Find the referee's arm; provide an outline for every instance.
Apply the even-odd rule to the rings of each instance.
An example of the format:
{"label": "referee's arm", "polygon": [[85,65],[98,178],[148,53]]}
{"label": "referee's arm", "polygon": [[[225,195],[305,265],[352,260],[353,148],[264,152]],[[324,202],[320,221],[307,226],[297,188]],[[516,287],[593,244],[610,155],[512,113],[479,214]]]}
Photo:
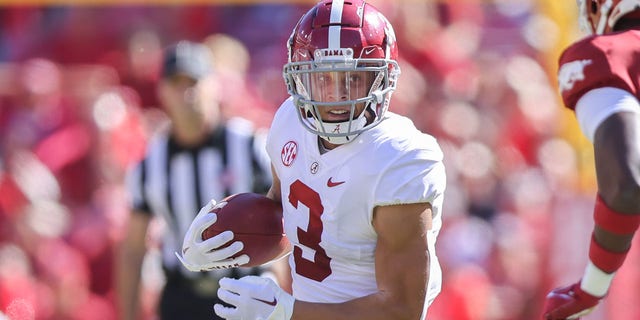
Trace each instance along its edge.
{"label": "referee's arm", "polygon": [[118,251],[116,269],[116,284],[119,319],[124,320],[133,320],[138,319],[139,305],[139,294],[141,278],[141,271],[143,260],[147,251],[146,244],[146,235],[149,224],[152,217],[150,214],[134,210],[130,216],[125,238],[120,244]]}

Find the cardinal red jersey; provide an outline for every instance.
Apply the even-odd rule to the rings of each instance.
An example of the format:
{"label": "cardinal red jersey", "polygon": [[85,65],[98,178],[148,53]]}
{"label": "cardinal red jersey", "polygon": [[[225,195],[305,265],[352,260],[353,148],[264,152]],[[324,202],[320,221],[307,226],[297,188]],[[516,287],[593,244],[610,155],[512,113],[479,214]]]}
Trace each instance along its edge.
{"label": "cardinal red jersey", "polygon": [[441,290],[441,272],[434,246],[441,224],[441,211],[446,179],[442,162],[443,154],[434,138],[417,130],[409,119],[389,112],[386,119],[377,126],[364,132],[352,141],[325,153],[319,151],[318,136],[308,131],[299,123],[298,110],[289,98],[279,109],[272,124],[267,142],[267,150],[280,181],[286,234],[295,248],[289,259],[292,269],[294,297],[299,300],[327,303],[337,303],[365,296],[378,291],[375,273],[375,253],[377,236],[372,224],[374,207],[378,206],[426,202],[432,203],[433,225],[427,236],[430,254],[430,274],[425,308]]}
{"label": "cardinal red jersey", "polygon": [[640,75],[640,30],[631,30],[623,32],[588,37],[568,47],[561,56],[559,62],[560,67],[558,77],[559,89],[566,107],[574,110],[577,102],[583,95],[593,89],[605,87],[613,87],[628,91],[639,99]]}

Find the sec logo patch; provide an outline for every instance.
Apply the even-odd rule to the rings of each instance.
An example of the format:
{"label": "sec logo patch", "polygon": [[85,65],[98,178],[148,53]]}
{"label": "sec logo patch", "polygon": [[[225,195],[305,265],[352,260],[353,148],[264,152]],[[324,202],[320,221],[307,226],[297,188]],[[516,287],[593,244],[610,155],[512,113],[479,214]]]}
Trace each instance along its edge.
{"label": "sec logo patch", "polygon": [[283,147],[281,151],[281,159],[283,164],[288,167],[292,164],[297,156],[298,148],[297,143],[294,141],[288,141]]}

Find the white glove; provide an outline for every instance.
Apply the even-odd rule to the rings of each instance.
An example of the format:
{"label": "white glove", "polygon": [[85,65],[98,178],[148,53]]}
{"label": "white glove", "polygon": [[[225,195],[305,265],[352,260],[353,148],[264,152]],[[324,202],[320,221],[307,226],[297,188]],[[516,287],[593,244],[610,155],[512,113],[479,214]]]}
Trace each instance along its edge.
{"label": "white glove", "polygon": [[234,306],[236,308],[226,307],[221,304],[214,304],[214,310],[217,315],[228,320],[290,320],[292,316],[295,299],[283,290],[271,279],[255,276],[246,276],[239,279],[223,278],[219,281],[218,298],[225,302]]}
{"label": "white glove", "polygon": [[233,231],[225,231],[213,237],[206,240],[202,240],[202,232],[217,221],[217,214],[209,212],[218,206],[224,206],[226,202],[216,204],[216,200],[212,200],[202,208],[192,222],[184,237],[181,257],[177,252],[175,253],[179,260],[188,270],[197,272],[215,269],[222,269],[240,266],[249,262],[249,258],[246,254],[235,258],[230,258],[235,254],[241,251],[244,246],[242,242],[236,241],[227,246],[223,246],[233,240],[234,236]]}

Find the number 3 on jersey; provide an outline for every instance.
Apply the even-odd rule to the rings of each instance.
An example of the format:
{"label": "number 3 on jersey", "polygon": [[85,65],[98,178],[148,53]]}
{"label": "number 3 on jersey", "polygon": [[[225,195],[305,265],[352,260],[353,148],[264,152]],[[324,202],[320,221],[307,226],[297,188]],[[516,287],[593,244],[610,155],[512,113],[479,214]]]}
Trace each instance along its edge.
{"label": "number 3 on jersey", "polygon": [[298,242],[303,245],[315,251],[313,261],[307,259],[302,256],[302,248],[295,246],[293,250],[295,265],[295,272],[300,275],[313,280],[320,282],[327,278],[331,273],[330,263],[331,259],[327,256],[326,252],[320,245],[323,228],[323,224],[321,219],[324,209],[322,202],[318,193],[300,181],[297,180],[290,185],[289,201],[296,209],[301,204],[308,208],[309,212],[309,223],[306,231],[299,227],[297,229]]}

